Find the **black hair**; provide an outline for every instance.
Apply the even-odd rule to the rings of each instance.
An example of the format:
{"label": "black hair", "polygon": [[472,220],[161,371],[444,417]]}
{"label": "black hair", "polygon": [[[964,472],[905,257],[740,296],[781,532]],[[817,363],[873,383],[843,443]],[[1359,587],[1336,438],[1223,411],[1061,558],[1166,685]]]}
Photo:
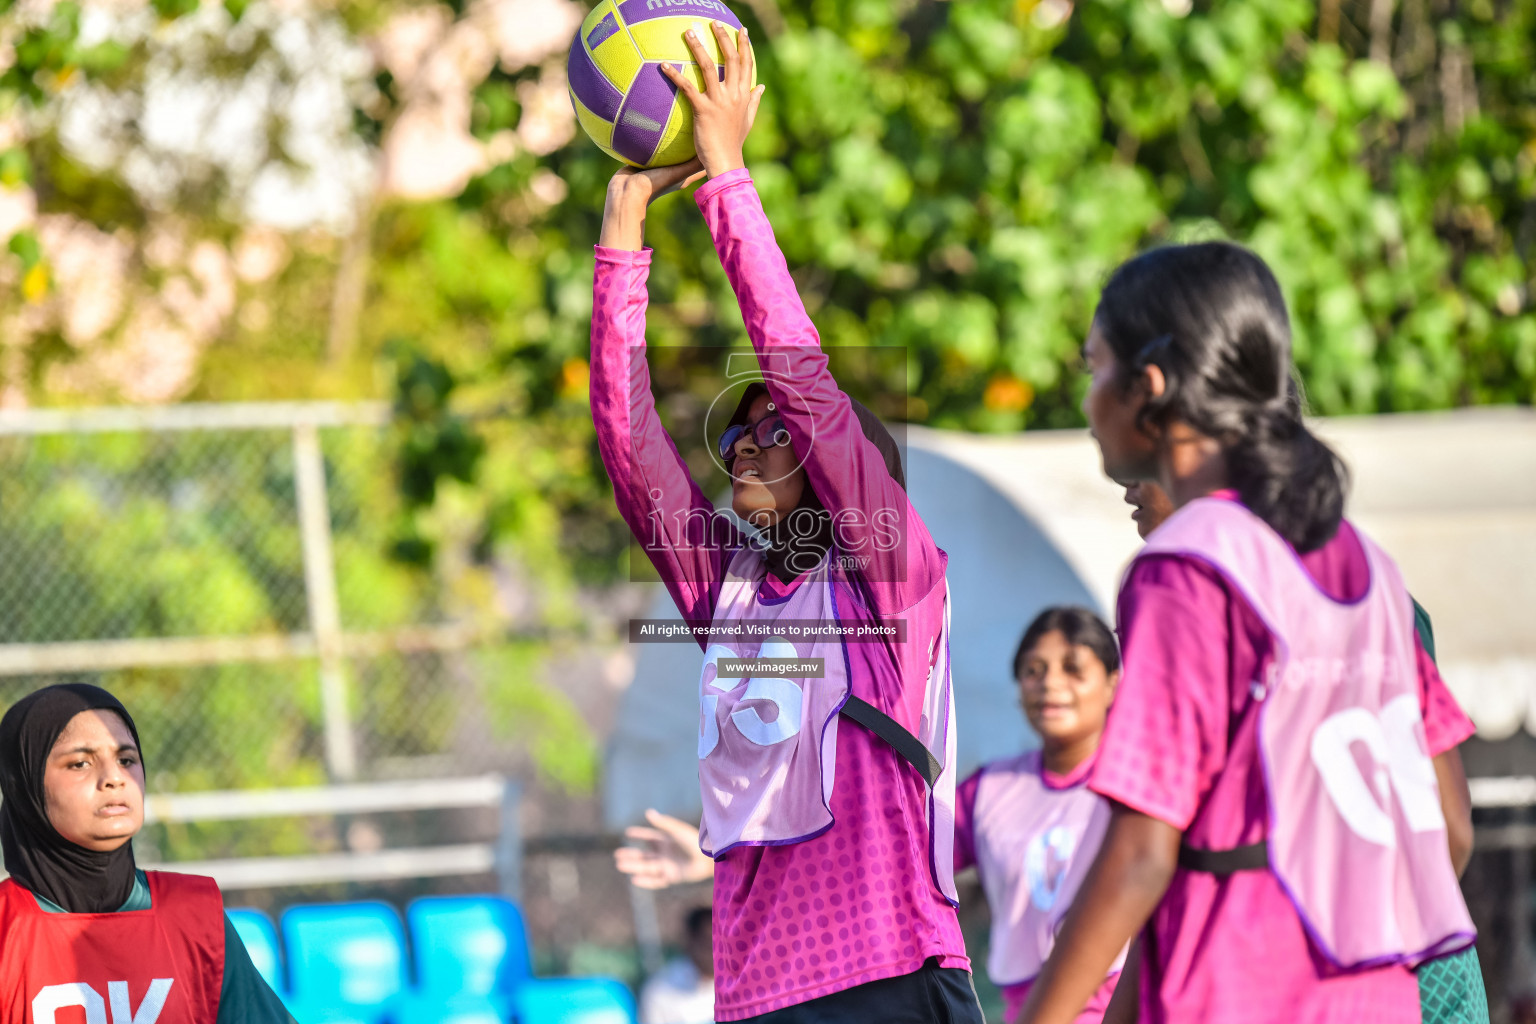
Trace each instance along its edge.
{"label": "black hair", "polygon": [[1120,669],[1119,651],[1113,632],[1095,613],[1082,606],[1050,606],[1038,614],[1025,630],[1013,659],[1013,677],[1017,679],[1021,675],[1027,655],[1042,638],[1052,632],[1060,632],[1070,646],[1087,646],[1102,663],[1107,673],[1114,673]]}
{"label": "black hair", "polygon": [[686,935],[691,940],[710,935],[712,924],[712,909],[708,906],[697,906],[688,911],[684,922]]}
{"label": "black hair", "polygon": [[1301,553],[1317,549],[1334,536],[1342,519],[1348,482],[1346,469],[1336,454],[1306,428],[1301,417],[1301,395],[1291,373],[1291,327],[1278,281],[1262,259],[1241,246],[1223,241],[1156,248],[1119,266],[1105,287],[1094,317],[1099,331],[1119,362],[1127,388],[1148,366],[1158,366],[1167,383],[1163,396],[1148,399],[1139,425],[1163,426],[1177,418],[1220,443],[1227,456],[1228,477],[1244,503]]}

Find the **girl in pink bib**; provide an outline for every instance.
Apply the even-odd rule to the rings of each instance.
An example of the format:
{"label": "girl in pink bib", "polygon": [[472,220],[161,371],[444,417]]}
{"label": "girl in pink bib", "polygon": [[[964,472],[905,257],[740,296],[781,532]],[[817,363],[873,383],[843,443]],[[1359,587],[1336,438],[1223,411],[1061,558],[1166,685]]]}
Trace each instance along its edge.
{"label": "girl in pink bib", "polygon": [[[1109,819],[1109,803],[1087,787],[1119,674],[1119,656],[1112,632],[1090,610],[1073,607],[1052,607],[1040,613],[1025,630],[1012,665],[1022,707],[1032,728],[1041,738],[1042,748],[985,765],[961,783],[957,793],[955,867],[976,866],[992,916],[987,974],[1005,997],[1005,1023],[1013,1021],[1054,944],[1055,936],[1095,855]],[[1078,1018],[1079,1024],[1095,1024],[1103,1018],[1121,968],[1121,957]]]}
{"label": "girl in pink bib", "polygon": [[[716,1019],[777,1024],[830,1020],[978,1024],[981,1020],[953,902],[954,729],[948,653],[946,560],[906,498],[899,453],[884,426],[838,388],[742,161],[742,145],[756,108],[750,45],[713,24],[726,60],[722,79],[707,74],[703,93],[668,65],[661,65],[693,106],[699,162],[690,167],[619,171],[610,186],[594,280],[591,399],[599,446],[622,513],[703,649],[698,734],[676,739],[698,749],[702,809],[701,848],[716,859],[713,907]],[[646,204],[700,170],[710,178],[695,195],[740,308],[762,377],[737,398],[713,451],[731,478],[731,512],[717,509],[690,474],[655,410],[645,352],[646,279],[652,252],[642,247]],[[702,64],[714,64],[697,38],[691,40]]]}
{"label": "girl in pink bib", "polygon": [[1117,605],[1123,676],[1089,786],[1114,803],[1104,842],[1021,1013],[1021,1022],[1066,1024],[1088,1000],[1124,942],[1140,930],[1139,1018],[1152,1022],[1417,1022],[1420,1012],[1414,965],[1469,944],[1474,936],[1451,861],[1470,836],[1470,810],[1458,799],[1462,768],[1453,747],[1472,732],[1414,635],[1412,603],[1390,558],[1343,518],[1345,474],[1336,456],[1303,426],[1292,389],[1288,319],[1278,284],[1261,259],[1234,244],[1208,243],[1154,250],[1120,267],[1105,289],[1084,351],[1094,376],[1084,406],[1109,477],[1158,482],[1176,508],[1128,569]]}

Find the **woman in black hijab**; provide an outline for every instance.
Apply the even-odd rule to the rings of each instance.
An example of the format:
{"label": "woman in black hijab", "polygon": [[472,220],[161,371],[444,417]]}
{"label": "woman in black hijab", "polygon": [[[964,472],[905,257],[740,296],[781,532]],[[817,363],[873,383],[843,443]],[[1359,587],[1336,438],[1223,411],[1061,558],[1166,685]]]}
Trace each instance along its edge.
{"label": "woman in black hijab", "polygon": [[[64,684],[37,691],[15,705],[0,722],[0,836],[6,870],[19,885],[70,913],[100,913],[118,910],[131,895],[136,875],[129,833],[107,849],[91,848],[64,839],[50,821],[45,786],[46,765],[56,741],[78,714],[90,711],[106,711],[116,715],[131,740],[131,749],[118,752],[138,757],[139,737],[131,716],[116,698],[98,687],[82,684]],[[142,821],[143,765],[136,763],[136,775],[138,820]]]}
{"label": "woman in black hijab", "polygon": [[256,969],[223,909],[222,895],[211,878],[137,870],[130,842],[143,823],[144,775],[138,731],[128,710],[106,690],[87,684],[60,684],[39,690],[13,705],[0,720],[0,839],[9,878],[0,884],[0,1021],[51,1021],[63,1007],[83,1007],[87,1021],[105,1020],[108,1000],[116,1020],[126,999],[130,1018],[168,1024],[232,1024],[236,1022],[292,1024],[292,1018]]}

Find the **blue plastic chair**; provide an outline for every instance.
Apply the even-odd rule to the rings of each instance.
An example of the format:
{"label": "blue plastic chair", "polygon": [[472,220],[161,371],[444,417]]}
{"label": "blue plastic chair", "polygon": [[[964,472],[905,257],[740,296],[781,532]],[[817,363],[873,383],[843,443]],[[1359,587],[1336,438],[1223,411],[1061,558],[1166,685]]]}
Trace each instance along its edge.
{"label": "blue plastic chair", "polygon": [[415,1024],[503,1024],[510,1016],[513,991],[531,976],[530,956],[524,919],[515,904],[496,896],[421,897],[408,907],[406,916],[413,945],[417,984],[401,1003],[400,1020]]}
{"label": "blue plastic chair", "polygon": [[246,949],[255,968],[272,989],[281,996],[285,990],[281,975],[281,965],[277,932],[270,918],[262,911],[250,908],[237,908],[226,911],[227,915]]}
{"label": "blue plastic chair", "polygon": [[508,900],[494,896],[451,896],[418,898],[407,909],[407,920],[414,948],[418,987],[421,991],[480,995],[509,994],[532,974],[526,928],[520,910]]}
{"label": "blue plastic chair", "polygon": [[393,1019],[398,1024],[508,1024],[509,1012],[499,1007],[489,999],[472,997],[442,998],[423,998],[414,994],[407,994],[397,1004]]}
{"label": "blue plastic chair", "polygon": [[635,1024],[635,1005],[631,993],[621,982],[607,978],[546,978],[529,980],[518,987],[513,997],[514,1020],[521,1024]]}
{"label": "blue plastic chair", "polygon": [[281,929],[288,957],[290,988],[289,1009],[300,1024],[377,1024],[390,1016],[407,982],[404,931],[395,909],[382,902],[368,901],[353,903],[301,905],[289,908],[281,917]]}

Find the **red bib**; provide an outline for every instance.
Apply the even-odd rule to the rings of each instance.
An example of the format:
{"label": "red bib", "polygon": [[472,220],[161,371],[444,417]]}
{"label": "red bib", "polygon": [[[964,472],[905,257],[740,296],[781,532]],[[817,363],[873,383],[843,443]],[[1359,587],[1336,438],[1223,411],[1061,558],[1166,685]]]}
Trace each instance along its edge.
{"label": "red bib", "polygon": [[41,909],[32,893],[9,879],[0,884],[0,1019],[10,1024],[210,1024],[217,1019],[224,969],[224,919],[221,894],[212,878],[147,871],[152,906],[148,910],[89,914],[50,913]]}

